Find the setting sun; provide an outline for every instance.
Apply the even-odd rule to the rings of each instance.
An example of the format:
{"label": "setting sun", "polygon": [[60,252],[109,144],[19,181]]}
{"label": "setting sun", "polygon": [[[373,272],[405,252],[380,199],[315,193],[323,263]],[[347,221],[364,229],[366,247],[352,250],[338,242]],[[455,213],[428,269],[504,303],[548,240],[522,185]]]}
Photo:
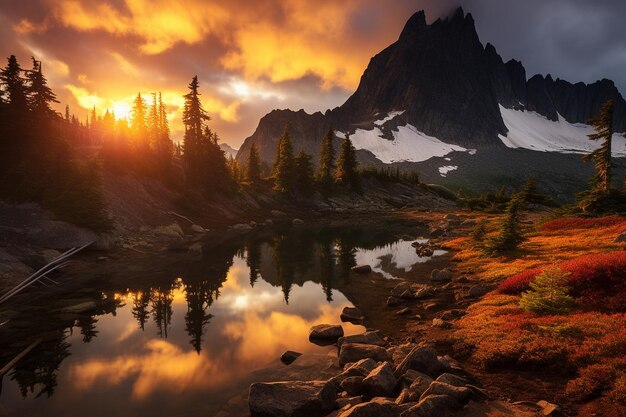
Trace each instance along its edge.
{"label": "setting sun", "polygon": [[117,120],[125,119],[129,120],[131,115],[131,106],[128,102],[120,101],[114,101],[112,105],[112,111],[114,115]]}

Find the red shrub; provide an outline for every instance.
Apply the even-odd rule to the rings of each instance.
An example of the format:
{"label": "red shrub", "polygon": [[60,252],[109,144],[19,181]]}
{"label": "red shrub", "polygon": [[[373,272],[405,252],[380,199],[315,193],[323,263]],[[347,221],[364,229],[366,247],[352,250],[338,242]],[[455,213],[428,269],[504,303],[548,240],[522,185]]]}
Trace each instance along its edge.
{"label": "red shrub", "polygon": [[[613,312],[626,312],[626,251],[617,251],[604,254],[591,254],[570,260],[557,263],[558,267],[571,274],[568,280],[571,295],[577,298],[583,309]],[[500,292],[510,294],[518,294],[529,289],[529,285],[542,270],[537,268],[513,276],[503,282],[499,287]]]}
{"label": "red shrub", "polygon": [[572,229],[586,229],[608,227],[624,223],[626,226],[626,218],[619,216],[606,216],[608,217],[592,218],[561,218],[549,221],[543,224],[541,231],[545,232]]}

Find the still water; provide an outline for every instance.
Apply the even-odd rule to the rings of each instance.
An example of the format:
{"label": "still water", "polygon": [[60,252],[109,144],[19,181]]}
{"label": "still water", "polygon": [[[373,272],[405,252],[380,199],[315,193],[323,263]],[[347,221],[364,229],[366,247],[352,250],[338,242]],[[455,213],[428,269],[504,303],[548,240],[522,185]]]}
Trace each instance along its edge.
{"label": "still water", "polygon": [[[200,259],[169,268],[154,277],[140,272],[128,277],[126,289],[107,284],[107,277],[100,278],[101,288],[82,289],[73,299],[47,300],[38,308],[14,312],[10,323],[0,328],[0,344],[3,365],[14,355],[20,341],[38,334],[45,336],[45,341],[3,378],[0,402],[10,417],[51,416],[247,416],[246,392],[250,382],[283,378],[286,367],[278,359],[285,350],[293,350],[306,354],[289,367],[296,369],[310,357],[326,357],[337,349],[331,346],[321,347],[308,342],[309,327],[322,323],[340,323],[339,315],[344,307],[354,305],[341,292],[350,284],[350,267],[365,262],[388,278],[429,260],[416,255],[410,238],[401,239],[389,230],[374,231],[356,228],[291,230],[235,243],[219,249],[206,249]],[[97,300],[98,310],[89,314],[68,313],[62,307],[87,301]],[[342,322],[346,334],[361,333],[365,327]]]}

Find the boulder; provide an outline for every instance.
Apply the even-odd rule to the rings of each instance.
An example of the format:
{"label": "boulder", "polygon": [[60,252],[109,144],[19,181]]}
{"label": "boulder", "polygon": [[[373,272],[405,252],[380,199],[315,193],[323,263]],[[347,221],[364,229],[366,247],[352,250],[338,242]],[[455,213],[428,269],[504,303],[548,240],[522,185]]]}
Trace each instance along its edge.
{"label": "boulder", "polygon": [[614,242],[617,243],[622,243],[626,242],[626,232],[624,232],[615,238]]}
{"label": "boulder", "polygon": [[467,402],[470,398],[472,394],[471,390],[467,388],[454,386],[443,382],[434,381],[422,395],[420,401],[425,398],[431,395],[441,395],[448,396],[455,399],[457,403],[463,404]]}
{"label": "boulder", "polygon": [[418,402],[419,403],[400,414],[400,417],[446,417],[451,416],[454,410],[458,409],[459,405],[454,398],[444,395],[431,395],[424,398]]}
{"label": "boulder", "polygon": [[418,402],[422,396],[433,382],[433,379],[427,375],[423,374],[415,379],[408,388],[409,394],[408,400],[414,402]]}
{"label": "boulder", "polygon": [[444,329],[448,329],[452,327],[452,324],[439,318],[434,318],[432,321],[432,326]]}
{"label": "boulder", "polygon": [[360,310],[358,308],[354,307],[344,307],[340,316],[340,319],[344,322],[355,322],[359,323],[363,321],[364,317]]}
{"label": "boulder", "polygon": [[435,290],[431,287],[422,287],[418,289],[415,292],[413,297],[418,300],[430,298],[434,296],[435,294]]}
{"label": "boulder", "polygon": [[431,272],[431,282],[439,284],[449,282],[452,280],[452,276],[451,272],[445,269],[443,270],[438,270],[436,269]]}
{"label": "boulder", "polygon": [[294,225],[295,226],[304,224],[304,221],[302,219],[296,218],[292,220],[292,225]]}
{"label": "boulder", "polygon": [[351,270],[352,272],[360,274],[367,274],[372,272],[372,269],[370,265],[358,265],[351,268]]}
{"label": "boulder", "polygon": [[403,375],[407,370],[411,369],[419,371],[431,376],[436,376],[441,369],[441,365],[438,360],[437,353],[433,348],[427,347],[415,347],[402,361],[396,368],[395,373],[396,376]]}
{"label": "boulder", "polygon": [[426,385],[424,392],[433,381],[433,378],[421,372],[412,369],[408,369],[401,378],[406,385],[411,386],[416,380],[421,379],[422,381],[421,383]]}
{"label": "boulder", "polygon": [[336,396],[333,384],[325,381],[290,381],[288,382],[254,383],[250,386],[249,395],[249,409],[252,417],[324,417],[333,410]]}
{"label": "boulder", "polygon": [[449,373],[445,373],[441,375],[435,380],[438,382],[446,383],[447,384],[458,387],[465,387],[467,383],[467,381],[463,378],[459,376]]}
{"label": "boulder", "polygon": [[345,379],[350,377],[359,376],[363,378],[367,376],[377,365],[375,361],[368,358],[369,359],[364,359],[354,363],[349,363],[345,365],[342,373],[331,378],[329,381],[333,383],[338,390],[342,389],[341,388],[341,384]]}
{"label": "boulder", "polygon": [[338,416],[340,417],[397,417],[401,409],[396,403],[385,398],[375,398],[368,402],[359,404]]}
{"label": "boulder", "polygon": [[472,297],[476,298],[481,297],[486,294],[490,291],[489,287],[484,285],[478,284],[479,285],[472,286],[469,290],[469,295]]}
{"label": "boulder", "polygon": [[231,229],[237,232],[242,233],[248,232],[252,230],[254,228],[248,224],[242,223],[231,226]]}
{"label": "boulder", "polygon": [[337,343],[339,348],[345,343],[355,343],[371,345],[382,346],[386,345],[386,343],[377,331],[369,331],[364,333],[354,335],[346,336],[339,338]]}
{"label": "boulder", "polygon": [[370,372],[370,374],[362,381],[364,389],[371,397],[389,397],[393,394],[397,381],[392,368],[388,361],[383,363]]}
{"label": "boulder", "polygon": [[195,233],[205,233],[206,231],[202,226],[195,224],[194,224],[191,226],[191,230]]}
{"label": "boulder", "polygon": [[440,356],[439,355],[438,360],[440,364],[441,371],[446,372],[453,370],[460,371],[462,371],[462,368],[459,362],[452,358],[448,355],[443,355],[445,356]]}
{"label": "boulder", "polygon": [[340,385],[341,389],[345,391],[350,395],[354,396],[355,395],[360,395],[364,388],[364,376],[351,376],[346,378],[341,381]]}
{"label": "boulder", "polygon": [[280,359],[284,364],[288,365],[292,363],[299,357],[303,354],[293,351],[286,351],[281,355]]}
{"label": "boulder", "polygon": [[398,396],[395,401],[396,404],[400,405],[408,403],[410,401],[409,396],[409,389],[407,388],[403,388]]}
{"label": "boulder", "polygon": [[541,414],[544,416],[552,416],[558,414],[560,411],[559,406],[557,405],[544,400],[540,400],[542,401],[537,402],[537,406],[541,407]]}
{"label": "boulder", "polygon": [[354,406],[363,402],[363,400],[361,396],[353,396],[355,397],[351,397],[337,398],[335,402],[335,408],[339,409],[343,408],[347,406],[350,407]]}
{"label": "boulder", "polygon": [[339,357],[339,364],[342,366],[350,362],[355,362],[360,360],[369,358],[375,361],[385,361],[389,359],[387,351],[383,347],[372,345],[357,343],[343,343],[340,350]]}
{"label": "boulder", "polygon": [[389,307],[395,307],[399,305],[400,303],[401,302],[399,298],[392,296],[391,296],[387,298],[386,305]]}
{"label": "boulder", "polygon": [[335,341],[344,335],[344,332],[342,326],[338,325],[321,324],[314,326],[310,329],[309,340],[320,340]]}

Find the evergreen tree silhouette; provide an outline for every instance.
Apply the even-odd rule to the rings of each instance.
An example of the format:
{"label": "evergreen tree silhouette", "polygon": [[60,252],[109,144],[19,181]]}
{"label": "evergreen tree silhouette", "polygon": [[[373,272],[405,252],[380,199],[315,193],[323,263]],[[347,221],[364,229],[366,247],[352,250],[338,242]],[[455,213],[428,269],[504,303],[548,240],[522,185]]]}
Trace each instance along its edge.
{"label": "evergreen tree silhouette", "polygon": [[260,245],[256,242],[251,242],[246,245],[246,263],[249,268],[250,272],[250,286],[253,287],[257,280],[260,272],[261,260]]}
{"label": "evergreen tree silhouette", "polygon": [[274,168],[274,189],[280,192],[287,193],[293,190],[294,184],[295,162],[289,129],[286,127],[278,142],[277,151],[277,156]]}
{"label": "evergreen tree silhouette", "polygon": [[247,166],[246,173],[246,180],[253,184],[257,184],[261,178],[261,171],[260,160],[256,144],[252,143],[249,153]]}
{"label": "evergreen tree silhouette", "polygon": [[137,291],[133,299],[132,312],[133,317],[137,320],[140,327],[142,331],[145,330],[145,325],[150,315],[149,308],[150,304],[149,292],[147,293],[143,291]]}
{"label": "evergreen tree silhouette", "polygon": [[341,145],[335,176],[337,182],[343,185],[351,187],[356,190],[360,190],[360,179],[358,171],[358,163],[356,157],[356,151],[350,139],[349,134],[346,134],[345,138]]}
{"label": "evergreen tree silhouette", "polygon": [[318,181],[323,187],[328,189],[332,185],[335,168],[335,152],[333,143],[335,135],[333,128],[329,128],[328,132],[322,141],[320,153],[319,169],[317,176]]}
{"label": "evergreen tree silhouette", "polygon": [[611,149],[613,130],[613,124],[614,104],[613,100],[608,100],[601,108],[598,116],[587,121],[596,131],[588,136],[590,140],[597,141],[602,141],[600,147],[589,154],[583,156],[585,160],[594,162],[596,170],[597,171],[592,180],[595,186],[595,190],[606,195],[609,191],[611,183],[611,172],[612,166],[611,153]]}
{"label": "evergreen tree silhouette", "polygon": [[307,197],[313,193],[313,169],[311,161],[312,157],[303,151],[301,151],[295,159],[295,166],[296,184],[298,192]]}

